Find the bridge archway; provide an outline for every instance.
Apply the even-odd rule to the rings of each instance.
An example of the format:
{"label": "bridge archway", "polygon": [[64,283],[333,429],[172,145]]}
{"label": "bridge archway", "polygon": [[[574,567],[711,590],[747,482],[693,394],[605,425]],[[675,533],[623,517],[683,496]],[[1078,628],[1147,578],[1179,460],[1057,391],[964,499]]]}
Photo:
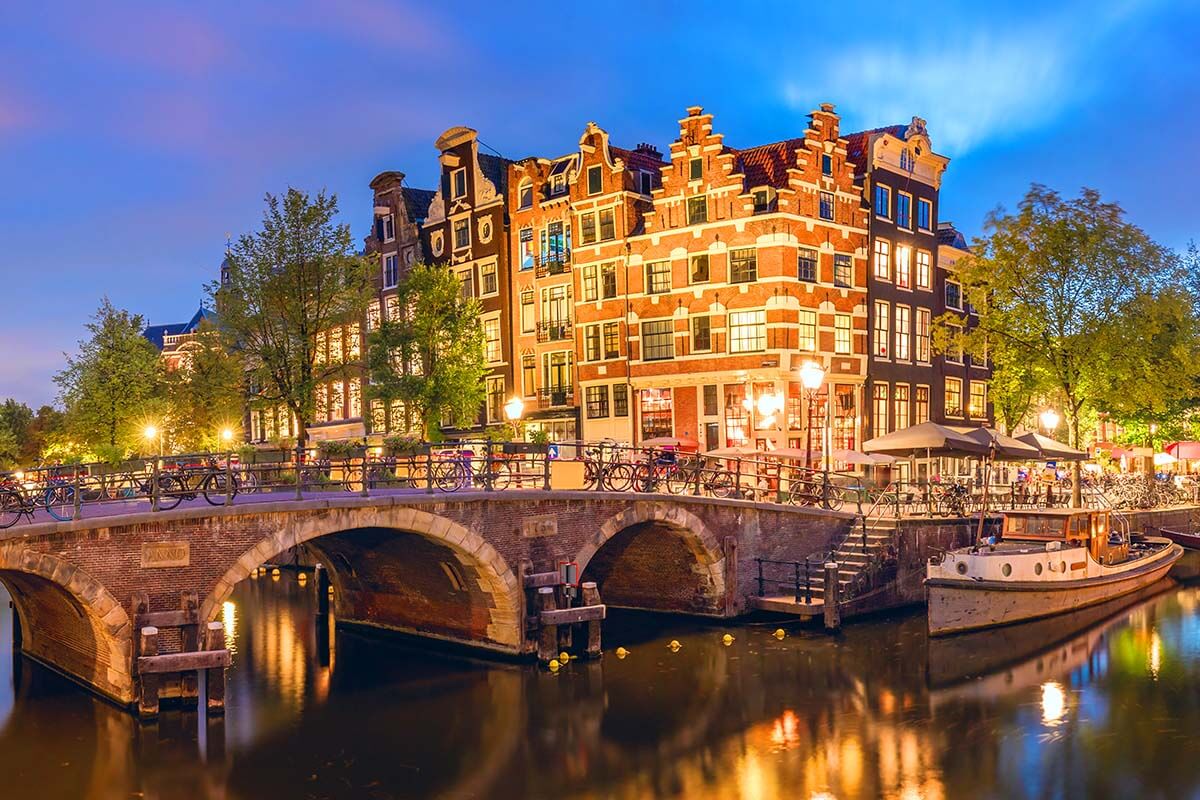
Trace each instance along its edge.
{"label": "bridge archway", "polygon": [[721,615],[726,588],[724,555],[719,539],[700,518],[678,503],[639,502],[608,519],[579,553],[577,559],[584,580],[596,581],[603,603],[619,607],[710,615]]}
{"label": "bridge archway", "polygon": [[321,554],[335,587],[336,609],[340,620],[367,621],[377,626],[515,653],[521,648],[521,591],[516,577],[499,553],[477,533],[447,518],[417,508],[387,507],[379,508],[330,509],[318,515],[281,515],[279,529],[242,554],[219,580],[201,606],[202,617],[214,620],[237,583],[293,546],[306,544]]}
{"label": "bridge archway", "polygon": [[132,626],[127,612],[101,583],[85,571],[53,555],[16,547],[0,548],[0,578],[12,598],[15,616],[21,627],[23,652],[121,703],[132,701],[131,648]]}

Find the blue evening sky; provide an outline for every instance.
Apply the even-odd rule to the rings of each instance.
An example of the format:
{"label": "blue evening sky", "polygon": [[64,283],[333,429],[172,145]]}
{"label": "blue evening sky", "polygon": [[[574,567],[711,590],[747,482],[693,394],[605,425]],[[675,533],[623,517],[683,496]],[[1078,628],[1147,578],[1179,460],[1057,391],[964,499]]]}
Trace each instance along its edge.
{"label": "blue evening sky", "polygon": [[246,232],[259,220],[263,194],[294,186],[335,191],[357,241],[367,233],[371,218],[369,180],[384,168],[405,171],[412,186],[432,188],[436,165],[433,141],[446,127],[462,123],[479,129],[482,141],[507,157],[568,152],[592,119],[624,147],[648,140],[666,150],[688,105],[703,104],[733,147],[797,136],[809,110],[824,101],[837,103],[846,131],[926,117],[935,148],[953,159],[943,185],[942,216],[974,236],[990,208],[1013,205],[1034,179],[1070,194],[1087,184],[1124,205],[1131,218],[1168,246],[1183,247],[1200,229],[1189,202],[1200,171],[1188,148],[1200,121],[1199,4],[1142,0],[1053,3],[630,3],[412,3],[383,0],[22,2],[0,0],[0,394],[36,404],[53,400],[52,376],[103,295],[157,323],[188,319],[221,258],[226,232]]}

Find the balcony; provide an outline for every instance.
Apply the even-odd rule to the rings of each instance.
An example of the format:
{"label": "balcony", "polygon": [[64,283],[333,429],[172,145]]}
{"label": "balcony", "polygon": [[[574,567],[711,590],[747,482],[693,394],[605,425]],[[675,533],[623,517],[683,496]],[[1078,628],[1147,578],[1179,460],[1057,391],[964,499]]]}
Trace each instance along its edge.
{"label": "balcony", "polygon": [[546,409],[558,407],[568,407],[574,405],[574,398],[573,387],[551,387],[538,390],[538,409]]}
{"label": "balcony", "polygon": [[573,332],[572,319],[568,318],[537,323],[537,342],[544,342],[563,341],[572,338]]}
{"label": "balcony", "polygon": [[568,273],[571,268],[571,256],[570,249],[545,253],[535,257],[535,277],[543,277]]}

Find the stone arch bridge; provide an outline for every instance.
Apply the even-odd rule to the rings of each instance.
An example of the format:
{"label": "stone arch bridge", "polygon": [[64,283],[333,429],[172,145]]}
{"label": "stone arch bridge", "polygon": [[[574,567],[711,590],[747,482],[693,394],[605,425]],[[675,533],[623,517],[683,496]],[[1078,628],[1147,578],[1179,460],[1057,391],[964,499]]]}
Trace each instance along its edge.
{"label": "stone arch bridge", "polygon": [[182,592],[196,593],[201,623],[217,619],[235,585],[289,549],[302,544],[330,571],[338,620],[444,639],[510,655],[532,653],[538,636],[531,586],[563,561],[577,561],[583,578],[597,582],[602,601],[608,605],[730,618],[746,611],[755,586],[754,558],[800,559],[825,553],[854,521],[849,514],[729,499],[596,492],[523,490],[519,492],[270,501],[221,507],[196,507],[28,525],[6,531],[0,539],[0,579],[10,591],[21,626],[24,652],[122,704],[135,702],[137,689],[134,665],[135,593],[148,595],[150,613],[178,610]]}

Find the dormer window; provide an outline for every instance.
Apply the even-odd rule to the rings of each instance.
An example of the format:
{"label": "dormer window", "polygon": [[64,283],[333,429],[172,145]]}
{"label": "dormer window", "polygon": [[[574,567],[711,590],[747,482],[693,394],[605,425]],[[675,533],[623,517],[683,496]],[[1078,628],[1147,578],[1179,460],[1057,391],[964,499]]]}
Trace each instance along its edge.
{"label": "dormer window", "polygon": [[764,213],[774,210],[775,193],[773,189],[769,187],[762,187],[753,190],[752,194],[753,200],[753,213],[757,214]]}
{"label": "dormer window", "polygon": [[822,154],[821,161],[822,174],[825,176],[833,176],[833,160],[831,155],[827,154]]}
{"label": "dormer window", "polygon": [[457,168],[451,174],[451,195],[452,199],[456,199],[465,197],[467,192],[466,185],[466,168]]}
{"label": "dormer window", "polygon": [[912,171],[915,167],[915,162],[911,151],[907,147],[901,152],[900,161],[900,168],[905,171]]}
{"label": "dormer window", "polygon": [[701,180],[703,176],[703,162],[702,158],[690,158],[688,168],[689,180]]}
{"label": "dormer window", "polygon": [[520,184],[518,192],[519,209],[527,209],[532,207],[533,201],[533,188],[532,181],[528,179],[524,179]]}
{"label": "dormer window", "polygon": [[566,192],[567,185],[565,175],[562,174],[552,175],[550,182],[550,192],[551,196],[557,196]]}
{"label": "dormer window", "polygon": [[599,194],[603,191],[602,172],[602,167],[599,165],[588,167],[587,174],[587,186],[589,195]]}
{"label": "dormer window", "polygon": [[638,179],[639,190],[641,194],[648,195],[652,194],[655,187],[655,173],[648,171],[642,171],[638,173]]}

